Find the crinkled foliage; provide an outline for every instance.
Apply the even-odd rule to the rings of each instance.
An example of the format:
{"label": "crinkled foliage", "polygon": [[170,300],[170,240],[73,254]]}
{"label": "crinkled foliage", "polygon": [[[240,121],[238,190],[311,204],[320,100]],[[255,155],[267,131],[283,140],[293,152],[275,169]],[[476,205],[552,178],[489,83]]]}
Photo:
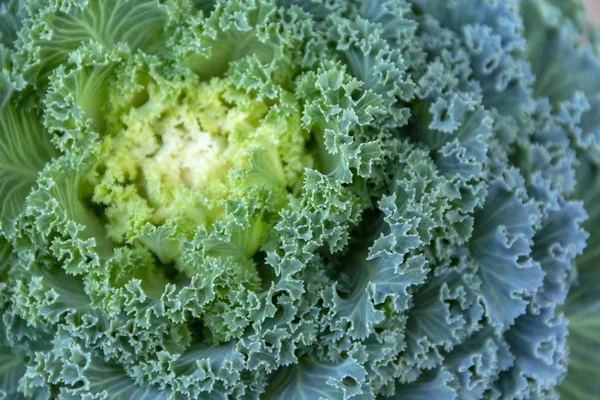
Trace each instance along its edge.
{"label": "crinkled foliage", "polygon": [[587,22],[577,0],[201,0],[59,0],[51,1],[7,0],[0,5],[0,395],[8,399],[468,399],[593,399],[600,391],[600,215],[600,32]]}

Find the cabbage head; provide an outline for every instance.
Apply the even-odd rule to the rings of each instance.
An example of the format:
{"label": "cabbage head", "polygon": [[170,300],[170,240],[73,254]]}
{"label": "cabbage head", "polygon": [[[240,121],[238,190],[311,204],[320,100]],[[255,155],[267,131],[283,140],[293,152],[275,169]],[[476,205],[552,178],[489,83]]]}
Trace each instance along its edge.
{"label": "cabbage head", "polygon": [[588,22],[581,1],[572,0],[2,0],[0,10],[0,399],[152,400],[156,399],[359,400],[599,399],[600,393],[600,124],[600,30]]}

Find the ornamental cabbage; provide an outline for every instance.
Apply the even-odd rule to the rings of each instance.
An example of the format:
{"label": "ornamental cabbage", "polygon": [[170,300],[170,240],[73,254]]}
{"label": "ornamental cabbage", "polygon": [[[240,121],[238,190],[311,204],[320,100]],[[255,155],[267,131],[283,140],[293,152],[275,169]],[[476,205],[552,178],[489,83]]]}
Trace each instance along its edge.
{"label": "ornamental cabbage", "polygon": [[6,0],[0,4],[0,395],[8,399],[468,399],[595,399],[600,392],[600,180],[600,30],[586,22],[582,3],[568,0]]}

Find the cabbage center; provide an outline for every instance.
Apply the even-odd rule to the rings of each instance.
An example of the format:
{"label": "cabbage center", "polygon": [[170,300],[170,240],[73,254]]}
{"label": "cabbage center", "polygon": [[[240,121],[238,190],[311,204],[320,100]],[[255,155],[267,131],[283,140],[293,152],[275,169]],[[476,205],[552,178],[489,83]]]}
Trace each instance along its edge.
{"label": "cabbage center", "polygon": [[113,110],[115,117],[97,150],[95,167],[89,177],[94,187],[93,201],[105,207],[109,236],[118,241],[134,236],[136,231],[146,224],[162,225],[175,217],[182,226],[208,225],[223,217],[223,200],[250,196],[253,186],[268,189],[275,210],[284,207],[289,193],[294,191],[300,183],[304,168],[313,166],[313,158],[307,149],[308,134],[301,126],[301,114],[292,94],[282,90],[277,98],[264,100],[254,94],[239,90],[229,80],[216,78],[208,82],[186,81],[171,85],[147,84],[144,104]]}

